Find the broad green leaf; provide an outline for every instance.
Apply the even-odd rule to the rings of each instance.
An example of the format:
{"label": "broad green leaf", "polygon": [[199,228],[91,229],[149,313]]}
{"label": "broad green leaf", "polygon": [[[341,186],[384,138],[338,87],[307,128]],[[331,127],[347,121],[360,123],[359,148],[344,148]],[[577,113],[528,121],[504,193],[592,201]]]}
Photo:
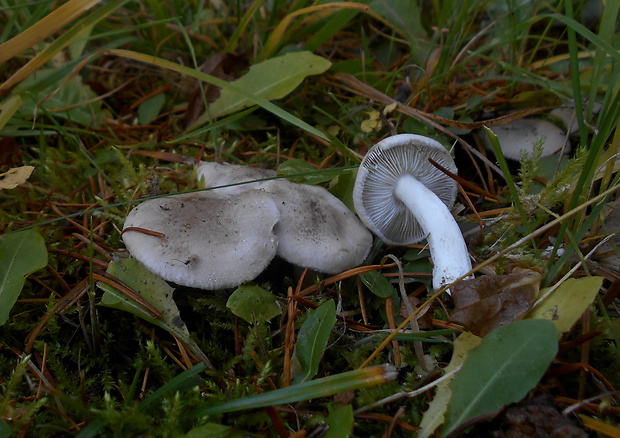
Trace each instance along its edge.
{"label": "broad green leaf", "polygon": [[154,317],[145,307],[109,285],[101,282],[97,285],[105,292],[100,302],[101,305],[129,312],[167,331],[185,343],[207,366],[212,367],[206,356],[191,338],[188,330],[180,315],[179,311],[173,299],[174,289],[167,284],[163,279],[151,273],[143,265],[133,258],[126,258],[110,262],[107,272],[117,278],[130,287],[146,301],[162,314],[161,318]]}
{"label": "broad green leaf", "polygon": [[249,435],[240,430],[233,427],[215,423],[208,423],[191,429],[185,436],[185,438],[241,438],[248,437]]}
{"label": "broad green leaf", "polygon": [[192,417],[197,418],[202,416],[233,412],[249,409],[255,409],[270,406],[294,403],[300,401],[328,397],[340,393],[383,384],[395,380],[398,374],[394,366],[385,364],[346,372],[263,393],[245,397],[209,407],[198,409],[192,413]]}
{"label": "broad green leaf", "polygon": [[[90,127],[97,127],[102,123],[103,115],[101,108],[102,104],[92,89],[87,85],[83,83],[80,76],[76,75],[67,82],[57,91],[58,85],[54,82],[41,91],[34,93],[24,93],[23,97],[24,101],[17,114],[26,119],[32,119],[48,112],[57,117],[63,118]],[[37,83],[44,82],[47,77],[53,76],[56,70],[54,69],[40,70],[34,75],[24,80],[21,85],[21,89],[27,89]]]}
{"label": "broad green leaf", "polygon": [[[331,66],[330,62],[324,58],[307,51],[290,53],[258,63],[250,68],[247,74],[232,83],[232,85],[248,93],[270,101],[284,97],[294,90],[307,76],[323,73]],[[189,129],[194,129],[214,118],[235,112],[255,104],[254,101],[230,89],[222,89],[219,98],[209,106],[207,112],[200,117]]]}
{"label": "broad green leaf", "polygon": [[226,306],[231,309],[232,313],[250,323],[257,322],[265,322],[269,321],[280,314],[282,310],[275,296],[270,292],[258,286],[250,285],[241,285],[231,294],[227,302]]}
{"label": "broad green leaf", "polygon": [[[427,411],[424,412],[420,425],[420,430],[418,438],[428,438],[443,424],[445,414],[452,396],[452,391],[450,387],[453,377],[449,377],[438,384],[436,393]],[[462,365],[467,357],[468,352],[479,346],[483,339],[468,332],[463,332],[454,342],[454,347],[452,357],[450,362],[444,370],[444,374],[448,374]]]}
{"label": "broad green leaf", "polygon": [[330,300],[325,302],[319,307],[310,313],[304,322],[298,334],[294,353],[294,357],[298,360],[300,367],[300,372],[294,377],[293,382],[297,384],[310,380],[317,374],[320,361],[322,357],[332,330],[336,321],[336,312],[334,300]]}
{"label": "broad green leaf", "polygon": [[[327,136],[321,131],[262,97],[248,92],[236,86],[236,82],[230,83],[222,79],[204,73],[199,70],[190,68],[167,60],[149,55],[126,50],[116,49],[110,49],[107,53],[125,58],[134,60],[177,72],[188,76],[214,85],[220,87],[224,90],[230,90],[243,96],[250,101],[260,106],[282,119],[316,136],[325,140],[329,140]],[[188,131],[198,128],[195,123]],[[0,86],[0,91],[2,90],[2,86]],[[117,0],[120,1],[128,1],[126,0]]]}
{"label": "broad green leaf", "polygon": [[33,230],[28,230],[6,234],[0,237],[0,325],[4,325],[8,319],[10,311],[15,303],[25,283],[26,276],[47,265],[48,256],[44,240],[40,234]]}
{"label": "broad green leaf", "polygon": [[0,438],[9,438],[11,435],[11,429],[9,425],[3,420],[1,421],[0,422]]}
{"label": "broad green leaf", "polygon": [[331,184],[329,189],[331,193],[342,201],[351,211],[355,211],[353,200],[353,191],[357,172],[357,168],[351,171],[343,170]]}
{"label": "broad green leaf", "polygon": [[146,100],[139,105],[138,110],[138,121],[140,125],[144,125],[148,124],[156,118],[159,114],[164,105],[166,100],[166,96],[162,93],[160,93]]}
{"label": "broad green leaf", "polygon": [[520,401],[539,381],[555,356],[558,348],[556,330],[550,320],[523,320],[496,329],[483,339],[481,345],[474,350],[470,351],[461,369],[455,376],[451,383],[452,397],[448,406],[446,423],[442,432],[443,437],[467,421],[484,414],[493,412],[508,404]]}
{"label": "broad green leaf", "polygon": [[[559,336],[571,329],[587,308],[592,304],[602,285],[603,277],[584,277],[577,279],[568,279],[527,314],[525,318],[532,319],[550,319],[556,327]],[[542,297],[551,288],[545,288],[539,292]]]}
{"label": "broad green leaf", "polygon": [[395,292],[395,290],[391,283],[382,275],[376,271],[370,271],[359,275],[361,280],[369,289],[372,292],[376,295],[382,298],[387,298],[393,296]]}
{"label": "broad green leaf", "polygon": [[334,409],[330,404],[328,407],[329,413],[325,422],[329,427],[328,432],[323,435],[323,438],[345,438],[351,436],[353,430],[354,420],[352,405],[348,404]]}

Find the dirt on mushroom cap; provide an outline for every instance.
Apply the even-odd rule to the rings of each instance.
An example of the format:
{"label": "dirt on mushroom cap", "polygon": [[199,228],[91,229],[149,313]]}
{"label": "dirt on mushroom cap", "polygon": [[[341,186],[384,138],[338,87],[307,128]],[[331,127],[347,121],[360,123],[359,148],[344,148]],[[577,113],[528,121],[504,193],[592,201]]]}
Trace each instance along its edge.
{"label": "dirt on mushroom cap", "polygon": [[197,178],[202,179],[207,187],[233,186],[218,188],[212,191],[220,196],[239,193],[246,190],[259,189],[272,196],[277,205],[280,215],[280,220],[276,225],[274,231],[279,240],[277,255],[293,264],[330,274],[338,273],[361,264],[368,253],[372,244],[372,234],[346,205],[323,187],[294,183],[283,178],[269,179],[276,176],[275,171],[223,163],[202,162],[198,165]]}
{"label": "dirt on mushroom cap", "polygon": [[272,231],[279,218],[279,213],[272,198],[259,190],[251,190],[237,195],[224,198],[194,194],[183,194],[145,201],[133,209],[127,217],[124,228],[136,227],[163,233],[163,237],[152,236],[139,231],[129,230],[123,234],[123,239],[130,253],[151,271],[167,280],[180,285],[204,289],[220,289],[237,286],[245,281],[253,279],[263,271],[275,256],[278,240]]}

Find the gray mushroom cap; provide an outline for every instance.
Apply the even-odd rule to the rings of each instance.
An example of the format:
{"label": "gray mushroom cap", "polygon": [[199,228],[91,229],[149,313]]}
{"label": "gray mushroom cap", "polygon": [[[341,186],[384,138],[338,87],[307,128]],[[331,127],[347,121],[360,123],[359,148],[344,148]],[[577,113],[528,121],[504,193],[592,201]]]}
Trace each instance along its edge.
{"label": "gray mushroom cap", "polygon": [[343,203],[323,187],[292,183],[288,181],[273,181],[265,187],[266,192],[274,196],[280,213],[281,219],[274,229],[279,239],[277,255],[293,264],[330,274],[341,272],[361,264],[370,250],[373,240],[370,232]]}
{"label": "gray mushroom cap", "polygon": [[[254,279],[266,268],[275,255],[278,240],[272,231],[280,216],[276,205],[270,196],[259,190],[251,190],[225,198],[195,194],[183,194],[148,200],[133,208],[125,220],[123,239],[129,252],[152,272],[171,282],[185,286],[211,290],[235,287],[245,281]],[[165,234],[163,237],[152,236],[129,228],[134,227]]]}
{"label": "gray mushroom cap", "polygon": [[253,189],[263,189],[267,179],[277,177],[276,171],[265,169],[231,164],[227,163],[207,162],[201,161],[198,165],[196,171],[196,177],[198,181],[202,180],[207,188],[217,187],[217,189],[208,192],[221,196],[228,196],[238,194]]}
{"label": "gray mushroom cap", "polygon": [[[259,189],[270,195],[276,204],[281,218],[274,228],[274,232],[278,238],[277,255],[290,263],[330,274],[338,273],[361,264],[368,253],[372,244],[372,235],[348,208],[345,204],[323,187],[298,184],[282,178],[237,185],[213,190],[221,195],[239,193],[245,190]],[[206,187],[214,187],[274,177],[276,173],[270,170],[250,168],[233,164],[199,163],[197,177],[204,180]]]}
{"label": "gray mushroom cap", "polygon": [[454,174],[458,170],[448,151],[438,142],[427,137],[413,134],[399,134],[384,139],[370,149],[360,165],[353,193],[353,197],[355,208],[361,220],[385,243],[393,245],[407,245],[417,243],[426,237],[426,233],[408,208],[394,194],[396,184],[401,176],[407,174],[412,176],[437,195],[449,209],[456,200],[457,186],[454,180],[430,164],[429,157]]}
{"label": "gray mushroom cap", "polygon": [[[566,132],[556,125],[546,120],[529,118],[516,119],[506,124],[494,126],[490,128],[497,137],[504,156],[509,159],[516,160],[521,160],[523,153],[531,157],[533,155],[537,141],[542,139],[542,157],[559,153],[564,148],[568,141]],[[485,134],[483,137],[488,149],[492,149],[487,135]]]}

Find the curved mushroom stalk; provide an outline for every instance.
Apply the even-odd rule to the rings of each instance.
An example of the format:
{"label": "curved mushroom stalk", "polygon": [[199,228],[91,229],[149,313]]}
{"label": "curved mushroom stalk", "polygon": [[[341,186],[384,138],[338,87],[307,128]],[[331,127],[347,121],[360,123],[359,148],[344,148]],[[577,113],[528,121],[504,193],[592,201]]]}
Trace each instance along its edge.
{"label": "curved mushroom stalk", "polygon": [[456,280],[471,270],[471,264],[465,243],[459,228],[449,210],[456,197],[456,183],[429,163],[429,157],[456,174],[456,165],[445,148],[439,143],[429,138],[411,134],[402,134],[386,138],[370,149],[360,165],[354,188],[353,198],[356,210],[361,220],[385,243],[395,245],[409,245],[427,238],[434,266],[433,275],[433,287],[437,289]]}
{"label": "curved mushroom stalk", "polygon": [[430,190],[426,186],[410,175],[403,175],[398,180],[394,192],[397,198],[406,205],[427,235],[427,239],[433,264],[433,288],[438,289],[444,285],[452,283],[472,269],[471,262],[466,245],[462,237],[461,232],[448,207]]}

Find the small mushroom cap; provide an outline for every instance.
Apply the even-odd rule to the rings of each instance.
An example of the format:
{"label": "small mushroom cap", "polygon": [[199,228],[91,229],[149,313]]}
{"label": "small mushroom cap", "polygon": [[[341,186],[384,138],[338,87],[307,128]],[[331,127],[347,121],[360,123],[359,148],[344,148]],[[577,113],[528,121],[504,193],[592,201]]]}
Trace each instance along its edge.
{"label": "small mushroom cap", "polygon": [[[258,190],[251,190],[243,193],[225,198],[209,196],[202,194],[183,194],[149,200],[138,205],[130,212],[125,221],[123,239],[130,253],[152,272],[171,282],[185,286],[211,290],[235,287],[245,281],[252,280],[264,270],[275,256],[278,238],[273,234],[273,229],[279,218],[277,207],[271,197]],[[151,236],[140,231],[126,230],[130,227],[136,227],[165,234],[164,237]]]}
{"label": "small mushroom cap", "polygon": [[[567,136],[564,130],[549,121],[538,119],[524,118],[512,121],[503,125],[494,126],[490,128],[497,137],[504,156],[509,159],[516,160],[520,160],[524,153],[530,157],[533,155],[536,143],[540,137],[542,141],[542,157],[555,154],[561,151],[567,141]],[[483,138],[489,149],[491,149],[489,140],[486,133]]]}
{"label": "small mushroom cap", "polygon": [[409,245],[424,239],[425,233],[409,210],[394,194],[395,186],[401,175],[409,174],[422,183],[433,192],[450,208],[456,199],[457,186],[456,182],[427,161],[430,158],[449,171],[456,173],[457,168],[448,151],[438,142],[427,137],[411,134],[399,134],[384,139],[370,149],[360,164],[353,192],[353,201],[359,217],[383,242],[393,245]]}
{"label": "small mushroom cap", "polygon": [[323,187],[292,183],[287,180],[271,181],[265,187],[266,192],[272,195],[278,206],[281,218],[274,230],[279,239],[277,255],[293,264],[329,274],[338,273],[361,264],[370,250],[373,241],[372,234],[342,202]]}
{"label": "small mushroom cap", "polygon": [[280,219],[273,230],[279,241],[276,254],[290,263],[330,274],[338,273],[361,264],[370,250],[372,243],[372,235],[348,208],[345,204],[323,187],[294,183],[282,178],[240,184],[239,183],[275,177],[277,173],[268,170],[230,164],[200,163],[197,172],[197,177],[204,180],[206,187],[215,187],[231,184],[239,185],[212,190],[220,195],[239,193],[245,190],[258,189],[271,196],[279,209]]}
{"label": "small mushroom cap", "polygon": [[227,163],[207,162],[202,161],[198,165],[196,171],[196,177],[198,181],[203,180],[205,187],[219,187],[209,192],[219,196],[226,196],[235,195],[253,189],[261,189],[266,181],[261,181],[269,178],[273,178],[277,175],[275,171],[266,169],[231,164]]}

